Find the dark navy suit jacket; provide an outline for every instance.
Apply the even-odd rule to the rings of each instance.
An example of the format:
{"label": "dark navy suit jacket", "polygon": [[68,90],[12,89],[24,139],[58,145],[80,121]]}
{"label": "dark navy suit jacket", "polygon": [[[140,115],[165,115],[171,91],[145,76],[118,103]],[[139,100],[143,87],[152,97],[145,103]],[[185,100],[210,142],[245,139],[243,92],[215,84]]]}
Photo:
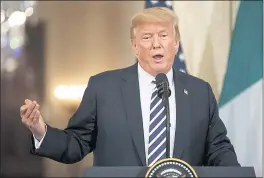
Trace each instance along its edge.
{"label": "dark navy suit jacket", "polygon": [[[67,127],[63,131],[47,125],[47,132],[40,148],[36,150],[32,142],[31,153],[65,163],[74,163],[80,161],[90,152],[94,152],[94,166],[144,166],[146,165],[142,115],[141,110],[137,63],[130,67],[122,69],[104,72],[91,77],[79,107],[70,120]],[[227,136],[227,131],[223,123],[218,114],[218,106],[210,85],[202,80],[184,73],[174,70],[173,74],[175,86],[176,106],[176,118],[171,118],[176,120],[176,128],[175,143],[172,157],[181,159],[193,166],[239,166],[234,149]],[[184,93],[184,89],[188,91],[188,95]]]}

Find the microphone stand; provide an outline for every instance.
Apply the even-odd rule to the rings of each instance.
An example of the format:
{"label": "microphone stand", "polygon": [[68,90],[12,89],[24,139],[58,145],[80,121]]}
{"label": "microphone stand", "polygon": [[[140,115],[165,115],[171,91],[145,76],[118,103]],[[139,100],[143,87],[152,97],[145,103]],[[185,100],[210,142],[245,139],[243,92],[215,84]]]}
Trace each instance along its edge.
{"label": "microphone stand", "polygon": [[170,158],[170,126],[171,128],[170,119],[170,112],[169,103],[169,99],[168,99],[171,94],[171,91],[170,91],[168,82],[162,82],[162,84],[160,92],[162,96],[162,100],[164,104],[165,108],[166,120],[166,158]]}

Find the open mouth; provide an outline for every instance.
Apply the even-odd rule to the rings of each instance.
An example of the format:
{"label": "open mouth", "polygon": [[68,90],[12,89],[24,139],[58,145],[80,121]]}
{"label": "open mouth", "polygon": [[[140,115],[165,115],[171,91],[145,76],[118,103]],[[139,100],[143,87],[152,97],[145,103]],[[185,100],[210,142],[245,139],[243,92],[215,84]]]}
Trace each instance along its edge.
{"label": "open mouth", "polygon": [[159,54],[155,55],[154,54],[153,58],[155,61],[156,62],[161,62],[164,56]]}

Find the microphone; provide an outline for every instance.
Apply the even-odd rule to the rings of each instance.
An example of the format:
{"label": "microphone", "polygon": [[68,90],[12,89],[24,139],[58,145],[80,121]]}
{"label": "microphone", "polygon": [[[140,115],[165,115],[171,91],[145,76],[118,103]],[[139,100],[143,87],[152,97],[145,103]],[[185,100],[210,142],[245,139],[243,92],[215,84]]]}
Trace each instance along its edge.
{"label": "microphone", "polygon": [[165,108],[166,120],[166,158],[170,158],[170,122],[170,118],[169,101],[168,97],[169,98],[171,94],[171,91],[169,87],[169,83],[167,77],[164,73],[159,73],[156,77],[156,85],[158,93],[158,96],[163,99],[162,100],[164,104]]}

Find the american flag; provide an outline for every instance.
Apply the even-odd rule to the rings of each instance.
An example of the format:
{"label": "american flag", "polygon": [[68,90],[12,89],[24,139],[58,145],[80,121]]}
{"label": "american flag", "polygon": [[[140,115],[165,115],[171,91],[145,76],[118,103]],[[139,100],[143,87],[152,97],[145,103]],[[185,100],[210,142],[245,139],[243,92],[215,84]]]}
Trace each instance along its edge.
{"label": "american flag", "polygon": [[[180,42],[178,52],[176,56],[175,57],[174,63],[173,65],[175,69],[180,71],[183,72],[187,73],[187,69],[185,63],[185,59],[181,44]],[[160,0],[161,1],[153,0],[146,0],[145,4],[145,8],[156,7],[166,7],[172,10],[173,10],[172,3],[174,2],[167,0],[168,1]]]}

